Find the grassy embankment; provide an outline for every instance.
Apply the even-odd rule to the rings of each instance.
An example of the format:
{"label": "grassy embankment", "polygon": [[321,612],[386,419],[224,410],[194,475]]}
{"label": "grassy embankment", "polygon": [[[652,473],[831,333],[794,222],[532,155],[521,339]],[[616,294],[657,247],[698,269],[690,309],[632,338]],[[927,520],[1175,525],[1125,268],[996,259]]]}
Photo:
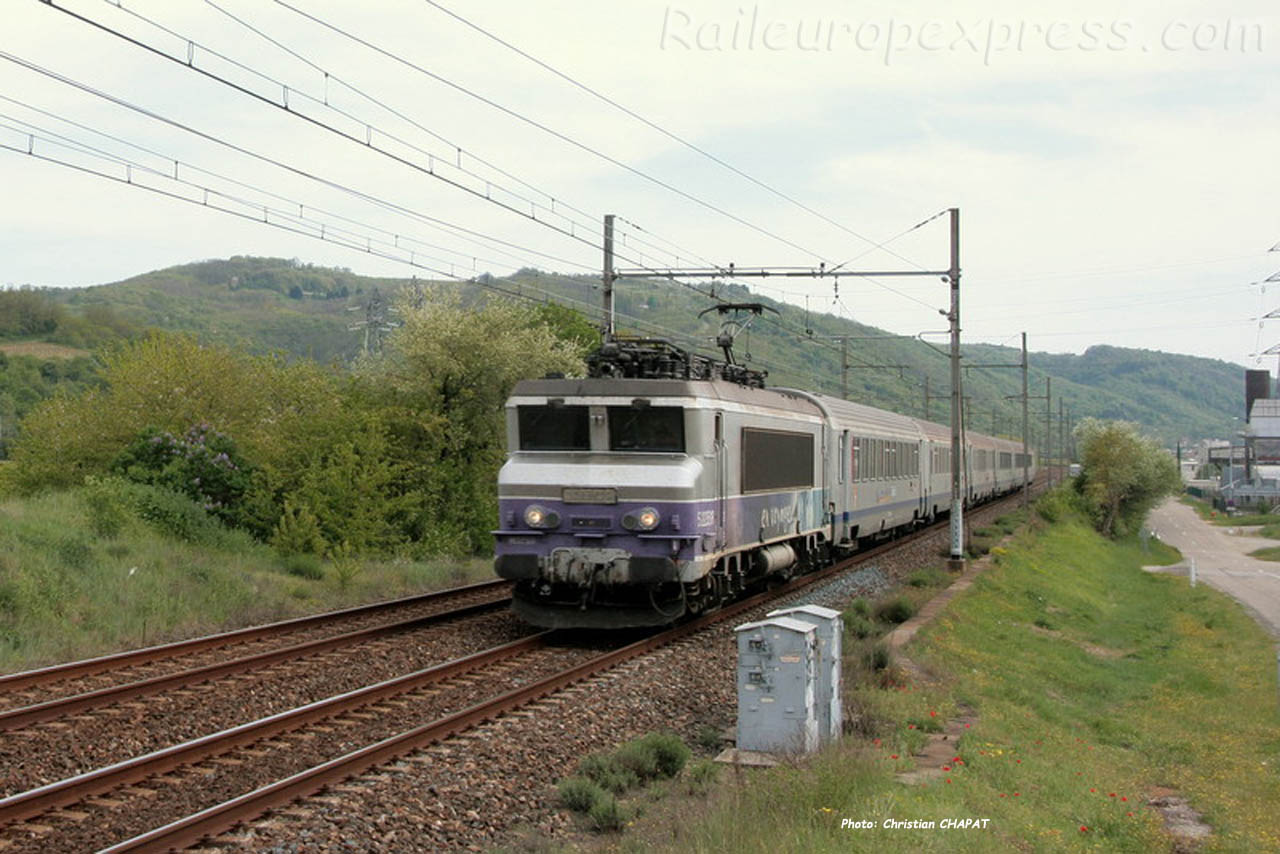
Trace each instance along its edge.
{"label": "grassy embankment", "polygon": [[[877,640],[846,637],[846,705],[860,713],[855,733],[805,763],[723,781],[707,804],[688,804],[653,827],[623,836],[617,843],[626,851],[669,839],[670,850],[703,852],[1132,851],[1171,850],[1160,816],[1145,803],[1154,794],[1170,789],[1184,795],[1215,831],[1201,851],[1280,851],[1280,748],[1274,644],[1234,601],[1204,586],[1191,589],[1184,578],[1145,573],[1141,565],[1176,561],[1176,553],[1158,543],[1106,542],[1059,502],[1049,510],[1057,524],[1037,523],[994,552],[994,565],[907,646],[906,653],[932,675],[931,681],[908,681],[895,665],[877,672],[863,664]],[[927,736],[963,710],[977,717],[955,747],[957,757],[934,783],[907,786],[894,781],[894,773],[913,768],[912,755]],[[990,819],[984,830],[885,829],[884,819],[936,821],[947,819]],[[841,829],[843,819],[879,822],[875,829]]]}
{"label": "grassy embankment", "polygon": [[31,498],[0,500],[0,672],[11,672],[36,666],[358,604],[491,577],[491,563],[480,560],[351,560],[335,562],[309,558],[281,559],[268,548],[206,519],[181,517],[183,538],[164,533],[132,511],[105,509],[117,523],[103,531],[104,508],[89,488]]}

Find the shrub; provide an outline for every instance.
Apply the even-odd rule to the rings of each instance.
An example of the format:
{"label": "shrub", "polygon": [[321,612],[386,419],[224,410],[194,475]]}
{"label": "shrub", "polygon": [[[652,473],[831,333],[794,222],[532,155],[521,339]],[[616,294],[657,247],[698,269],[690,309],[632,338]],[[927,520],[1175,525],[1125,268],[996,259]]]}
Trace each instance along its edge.
{"label": "shrub", "polygon": [[707,752],[711,752],[719,749],[722,742],[722,737],[721,730],[711,725],[705,724],[698,728],[695,738],[696,745],[702,750]]}
{"label": "shrub", "polygon": [[307,507],[295,508],[291,503],[286,501],[283,512],[278,521],[271,539],[271,544],[280,555],[287,556],[303,554],[316,555],[325,552],[326,545],[315,516]]}
{"label": "shrub", "polygon": [[133,509],[139,517],[161,532],[189,542],[200,542],[209,540],[216,523],[203,510],[187,497],[159,487],[144,487],[139,483],[140,488],[133,491]]}
{"label": "shrub", "polygon": [[883,601],[876,607],[875,614],[878,619],[887,623],[898,624],[905,622],[915,614],[916,608],[910,601],[902,597],[894,597],[894,598]]}
{"label": "shrub", "polygon": [[647,734],[639,740],[638,744],[653,755],[659,775],[667,777],[675,777],[683,768],[691,756],[691,752],[678,736],[670,733],[660,733],[656,732]]}
{"label": "shrub", "polygon": [[858,639],[864,639],[878,633],[875,623],[866,617],[858,614],[853,614],[846,612],[843,616],[844,628],[849,634]]}
{"label": "shrub", "polygon": [[997,541],[995,538],[979,531],[975,531],[970,536],[967,550],[969,555],[974,558],[980,557],[989,553]]}
{"label": "shrub", "polygon": [[1075,508],[1072,492],[1067,488],[1059,488],[1048,492],[1038,498],[1034,506],[1036,513],[1047,522],[1055,523],[1072,513]]}
{"label": "shrub", "polygon": [[640,778],[633,770],[623,767],[613,755],[601,754],[590,754],[579,763],[578,771],[603,789],[616,794],[620,794],[640,784]]}
{"label": "shrub", "polygon": [[283,561],[284,568],[288,574],[312,580],[321,580],[325,575],[318,556],[308,554],[293,554],[285,557]]}
{"label": "shrub", "polygon": [[613,794],[603,793],[601,798],[595,801],[588,811],[588,815],[594,828],[601,831],[614,831],[619,829],[625,824],[626,814]]}
{"label": "shrub", "polygon": [[345,540],[331,550],[330,555],[335,575],[340,589],[346,590],[362,571],[362,565],[355,557],[348,541]]}
{"label": "shrub", "polygon": [[87,515],[89,529],[97,537],[104,539],[113,539],[121,532],[128,521],[129,515],[126,508],[114,492],[95,479],[90,481],[82,496]]}
{"label": "shrub", "polygon": [[609,796],[595,782],[584,777],[571,777],[560,782],[557,788],[561,803],[570,810],[586,813],[592,809],[598,801]]}
{"label": "shrub", "polygon": [[112,461],[111,470],[134,482],[163,487],[186,496],[228,524],[240,524],[240,501],[249,485],[251,472],[230,437],[214,429],[206,422],[189,428],[181,436],[154,428],[145,429]]}
{"label": "shrub", "polygon": [[134,516],[159,532],[189,542],[203,544],[225,543],[230,534],[222,525],[188,497],[162,487],[127,481],[121,477],[87,478],[90,507],[114,507],[113,515],[118,512],[121,517]]}
{"label": "shrub", "polygon": [[650,747],[638,741],[633,741],[624,744],[616,750],[613,757],[620,767],[632,773],[641,780],[648,780],[659,776],[659,768],[657,756]]}
{"label": "shrub", "polygon": [[858,597],[850,603],[847,610],[854,614],[869,618],[872,613],[871,603],[866,599],[862,597]]}
{"label": "shrub", "polygon": [[875,671],[883,671],[887,669],[891,662],[891,656],[888,647],[883,643],[876,643],[864,651],[863,656],[863,664],[868,670]]}

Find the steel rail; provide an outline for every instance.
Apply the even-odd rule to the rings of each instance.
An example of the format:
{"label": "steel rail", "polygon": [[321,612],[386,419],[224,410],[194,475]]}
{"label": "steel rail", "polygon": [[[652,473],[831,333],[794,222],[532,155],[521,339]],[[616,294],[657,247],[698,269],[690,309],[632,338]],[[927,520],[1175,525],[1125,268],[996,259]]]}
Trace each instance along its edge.
{"label": "steel rail", "polygon": [[499,608],[511,602],[507,597],[438,613],[301,643],[232,660],[199,667],[0,712],[0,732],[16,729],[140,696],[207,681],[289,660],[319,653],[430,624]]}
{"label": "steel rail", "polygon": [[534,682],[348,754],[102,850],[98,854],[150,854],[189,846],[286,804],[459,733],[637,657],[677,641],[771,601],[795,593],[876,558],[908,542],[943,529],[948,523],[944,521],[923,529],[905,538],[887,542],[832,566],[755,595],[681,625],[588,660],[550,677]]}
{"label": "steel rail", "polygon": [[542,632],[458,659],[328,698],[89,772],[0,799],[0,827],[30,818],[121,786],[139,782],[182,766],[187,766],[250,744],[364,707],[545,646],[549,632]]}
{"label": "steel rail", "polygon": [[508,581],[498,579],[320,614],[298,618],[165,644],[4,675],[0,675],[0,690],[11,691],[38,685],[178,656],[236,643],[250,641],[311,627],[335,620],[377,613],[401,607],[408,607],[454,596],[480,593],[510,585]]}

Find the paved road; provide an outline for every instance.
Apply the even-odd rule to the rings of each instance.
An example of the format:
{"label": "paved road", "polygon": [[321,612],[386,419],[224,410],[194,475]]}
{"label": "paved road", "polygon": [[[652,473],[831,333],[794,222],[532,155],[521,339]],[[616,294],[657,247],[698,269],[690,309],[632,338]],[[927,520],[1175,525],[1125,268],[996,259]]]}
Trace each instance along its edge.
{"label": "paved road", "polygon": [[1239,600],[1273,636],[1280,639],[1280,562],[1265,561],[1247,556],[1249,552],[1268,546],[1280,546],[1280,541],[1244,535],[1250,529],[1230,529],[1212,525],[1199,518],[1192,508],[1170,499],[1154,510],[1147,521],[1148,527],[1165,542],[1178,548],[1184,556],[1184,563],[1166,570],[1185,573],[1190,563],[1194,559],[1198,583],[1207,583]]}

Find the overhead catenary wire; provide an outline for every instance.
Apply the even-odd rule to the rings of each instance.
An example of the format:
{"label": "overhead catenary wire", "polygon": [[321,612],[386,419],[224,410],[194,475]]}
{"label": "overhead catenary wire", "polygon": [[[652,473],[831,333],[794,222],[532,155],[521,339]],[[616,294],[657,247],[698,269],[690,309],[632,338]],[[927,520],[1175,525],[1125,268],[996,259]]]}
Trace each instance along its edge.
{"label": "overhead catenary wire", "polygon": [[[206,4],[246,29],[323,75],[325,80],[334,82],[451,148],[482,164],[497,173],[544,197],[553,211],[557,203],[562,207],[575,212],[593,222],[599,220],[599,215],[590,213],[532,184],[440,134],[402,111],[349,82],[240,16],[236,15],[212,0],[205,0]],[[327,97],[323,102],[328,106]]]}
{"label": "overhead catenary wire", "polygon": [[[457,281],[473,284],[500,295],[535,302],[550,301],[578,306],[589,312],[595,307],[574,298],[503,277],[481,278],[459,276],[455,270],[436,267],[411,254],[407,257],[385,242],[372,239],[367,235],[329,226],[311,217],[296,216],[291,212],[299,204],[289,199],[289,208],[272,208],[201,185],[147,165],[55,134],[40,136],[45,130],[33,131],[31,123],[18,119],[27,129],[9,126],[9,130],[28,138],[27,145],[12,145],[0,140],[0,148],[174,200],[339,246]],[[122,169],[125,174],[114,174],[57,157],[35,146],[37,138],[43,143],[59,145],[75,152],[92,156]],[[638,330],[656,331],[674,342],[685,342],[697,349],[700,339],[621,312],[620,317]],[[141,178],[148,175],[199,191],[199,198],[142,182]],[[809,378],[804,370],[792,366],[756,359],[755,363],[775,373]],[[516,290],[496,284],[504,281],[516,286]],[[818,385],[830,388],[830,382],[822,381]],[[540,299],[525,291],[541,294]],[[231,204],[218,204],[219,199]]]}
{"label": "overhead catenary wire", "polygon": [[[520,208],[491,196],[491,181],[486,181],[483,193],[477,188],[468,186],[438,173],[433,166],[436,157],[442,165],[448,161],[414,146],[388,132],[378,129],[380,133],[428,156],[427,166],[373,144],[373,126],[350,114],[332,107],[328,103],[292,89],[285,84],[204,46],[136,12],[125,9],[120,2],[104,1],[174,37],[182,39],[190,46],[186,61],[163,50],[134,38],[102,23],[58,5],[52,0],[46,0],[52,8],[175,63],[186,67],[227,86],[287,112],[339,136],[360,144],[398,162],[416,169],[448,184],[568,236],[599,249],[592,240],[577,233],[576,228],[580,225],[586,232],[590,226],[565,217],[570,227],[566,229],[537,216],[537,203],[521,198],[531,205],[529,214]],[[278,5],[360,44],[456,89],[491,106],[531,124],[559,138],[693,201],[798,249],[815,254],[801,246],[723,209],[658,179],[510,109],[417,65],[281,0],[274,0]],[[194,59],[196,46],[280,87],[283,94],[280,101],[262,94],[196,65]],[[288,95],[290,91],[307,98],[366,126],[368,135],[363,142],[353,135],[289,106]],[[870,278],[874,284],[920,304],[928,306],[924,301]],[[310,66],[326,74],[326,80],[329,73],[307,60]],[[474,174],[461,169],[459,164],[460,171],[477,178]],[[223,12],[214,2],[209,4]],[[908,233],[922,223],[902,233]],[[290,51],[296,58],[300,55]]]}
{"label": "overhead catenary wire", "polygon": [[[493,196],[494,183],[470,173],[459,164],[455,167],[450,158],[429,152],[385,130],[377,129],[378,133],[427,158],[426,164],[375,144],[374,126],[350,114],[218,53],[183,35],[114,3],[108,3],[114,8],[118,8],[191,45],[194,51],[186,58],[174,55],[94,19],[59,5],[53,0],[40,0],[54,9],[117,38],[289,114],[359,146],[506,210],[511,213],[593,247],[592,240],[579,234],[579,229],[594,235],[595,224],[588,226],[542,205],[541,210],[568,223],[568,227],[538,216],[539,204],[512,192],[513,197],[530,206],[529,210]],[[196,46],[278,86],[282,99],[261,93],[196,64],[194,50]],[[366,136],[362,138],[293,107],[289,102],[289,93],[320,105],[358,123],[366,129]],[[437,170],[448,167],[484,182],[484,188],[470,186]]]}
{"label": "overhead catenary wire", "polygon": [[[22,101],[0,94],[0,101],[4,101],[118,144],[152,156],[172,167],[175,177],[179,169],[207,176],[295,207],[300,211],[307,210],[353,226],[361,226],[382,233],[396,245],[400,243],[413,244],[497,266],[527,260],[501,248],[485,247],[491,251],[508,256],[505,262],[466,250],[457,249],[422,240],[403,232],[365,224],[344,215],[313,204],[301,202],[219,172],[207,169],[190,162],[129,141],[120,137],[39,108]],[[19,117],[9,116],[10,120],[24,124],[70,144],[85,145],[61,134],[40,127]],[[567,259],[548,256],[565,264],[587,270],[594,268]],[[428,222],[421,225],[436,228],[455,237],[454,231],[437,224]],[[89,150],[109,156],[116,156],[90,145]],[[525,248],[526,253],[536,251]],[[134,164],[144,169],[144,164]],[[459,261],[446,261],[455,264]]]}
{"label": "overhead catenary wire", "polygon": [[443,5],[435,0],[423,0],[429,5],[493,41],[501,45],[563,80],[681,145],[706,158],[757,186],[852,236],[871,245],[865,254],[878,250],[883,250],[905,262],[920,267],[915,262],[886,248],[887,244],[921,226],[916,226],[886,241],[878,243],[788,194],[759,179],[676,133],[631,109],[609,96],[563,72]]}
{"label": "overhead catenary wire", "polygon": [[[147,17],[129,9],[114,0],[103,0],[111,5],[171,36],[181,39],[189,45],[191,50],[186,61],[154,46],[150,45],[92,19],[49,2],[50,6],[94,27],[170,61],[188,68],[242,93],[283,110],[289,114],[298,117],[405,165],[412,167],[448,184],[540,224],[595,249],[601,248],[594,238],[585,235],[594,235],[595,224],[580,222],[548,208],[545,209],[560,216],[571,226],[568,230],[538,217],[536,203],[526,199],[534,208],[532,214],[527,214],[521,209],[494,198],[490,194],[492,182],[458,166],[458,170],[480,180],[485,180],[486,188],[484,193],[448,178],[435,171],[434,167],[441,165],[450,165],[446,159],[425,151],[384,130],[376,129],[381,134],[427,156],[429,161],[426,167],[379,147],[369,137],[363,142],[351,134],[329,125],[290,106],[287,94],[278,102],[272,98],[235,83],[195,64],[195,47],[200,49],[279,87],[283,93],[292,93],[333,110],[337,113],[368,128],[371,135],[375,128],[362,119],[297,90],[234,59],[211,49]],[[289,51],[292,55],[329,76],[327,72],[295,52]],[[548,202],[554,204],[556,197],[534,187],[535,192],[548,196]],[[561,207],[588,215],[580,209],[561,201]],[[398,115],[404,116],[369,96],[360,94]],[[438,139],[445,139],[414,122],[416,127],[421,128]],[[459,155],[464,149],[454,146]],[[573,266],[585,266],[575,262]],[[533,187],[525,182],[520,182],[526,186]],[[582,228],[582,233],[578,233],[577,228]],[[210,3],[215,9],[217,4]],[[632,260],[620,255],[625,260]]]}
{"label": "overhead catenary wire", "polygon": [[[452,272],[465,263],[450,259],[443,259],[405,248],[413,243],[465,256],[474,270],[477,261],[495,264],[504,263],[421,241],[409,235],[362,223],[352,218],[332,213],[322,209],[201,168],[197,166],[147,150],[173,166],[172,170],[159,168],[109,152],[36,125],[24,119],[0,113],[0,117],[23,126],[16,127],[0,122],[0,128],[7,128],[17,134],[30,137],[29,150],[37,138],[126,168],[130,183],[137,183],[138,178],[145,175],[169,181],[202,193],[202,204],[218,209],[223,208],[209,202],[210,197],[238,205],[256,218],[260,211],[265,219],[272,217],[292,223],[299,229],[310,227],[335,238],[359,239],[355,246],[376,244],[389,250],[412,252],[411,258],[419,256],[434,263],[448,266]],[[289,207],[275,207],[192,181],[179,175],[179,166],[192,173],[208,175],[277,202],[284,202]],[[346,225],[364,228],[364,233],[342,226],[336,226],[303,212],[321,214]],[[16,151],[14,146],[4,146]]]}
{"label": "overhead catenary wire", "polygon": [[[193,129],[179,123],[176,123],[165,119],[152,112],[148,111],[142,110],[143,114],[155,118],[165,121],[169,121],[169,123],[186,130],[194,132],[203,136],[206,138],[213,138],[209,135],[205,134],[201,134]],[[11,56],[6,55],[6,58],[15,60],[26,67],[27,67],[40,73],[48,73],[45,69],[41,69],[33,64],[30,64]],[[109,28],[105,28],[95,22],[89,21],[96,26],[103,28],[114,34],[119,36],[132,43],[138,44],[137,40],[131,38],[122,34],[116,33]],[[92,94],[105,95],[105,93],[100,93],[96,90],[92,89],[92,87],[84,87],[83,84],[77,84],[73,81],[69,81],[72,85],[77,85],[85,91],[89,92]],[[144,45],[140,45],[173,61],[177,61],[175,58],[150,46]],[[235,84],[228,81],[221,81],[226,82],[234,88],[241,89],[239,90],[244,91],[261,99],[261,96]],[[135,109],[134,105],[130,105],[121,99],[116,99],[110,96],[105,96],[111,101]],[[313,176],[299,170],[295,169],[292,171],[298,172],[306,177],[310,177],[314,179],[318,178],[318,176]],[[283,164],[278,161],[271,161],[269,157],[267,160],[279,166],[283,165],[286,168],[290,168],[287,164]],[[232,145],[231,147],[244,153],[253,154],[242,148]],[[57,79],[61,79],[65,82],[69,82],[66,78],[61,78],[57,75],[52,75]],[[327,182],[322,179],[318,179],[323,183],[334,186],[332,182]],[[206,72],[201,69],[196,70],[200,70],[208,76],[210,72]],[[263,99],[270,103],[275,103],[269,99]],[[357,192],[356,194],[360,196],[364,196],[367,194],[361,194]],[[217,140],[225,145],[225,141]],[[356,245],[351,248],[361,248]],[[216,78],[218,75],[212,75]],[[74,16],[78,18],[82,16]],[[275,104],[276,106],[280,106],[279,104]],[[369,242],[366,239],[366,244]],[[298,222],[303,221],[299,219]],[[69,14],[75,14],[67,12]],[[397,205],[392,207],[398,207]],[[696,290],[698,289],[694,288],[692,289]]]}
{"label": "overhead catenary wire", "polygon": [[[288,211],[264,209],[209,188],[209,199],[221,198],[241,204],[246,209],[240,210],[212,203],[204,197],[196,198],[135,180],[138,174],[153,174],[159,177],[170,177],[151,168],[137,169],[125,159],[108,155],[102,159],[125,168],[125,175],[115,175],[56,157],[30,145],[12,145],[0,140],[0,149],[6,150],[173,200],[191,204],[205,209],[325,242],[425,271],[455,282],[470,284],[513,298],[537,302],[574,303],[589,310],[594,307],[571,297],[555,294],[525,282],[517,282],[507,277],[469,277],[431,266],[414,258],[396,254],[373,241],[361,242],[352,239],[340,229],[322,229],[318,227],[305,227]],[[640,329],[650,329],[676,340],[694,341],[691,337],[649,321],[623,313],[618,315]],[[506,282],[516,285],[520,290],[500,287],[494,282]],[[531,297],[525,290],[542,295],[542,300]],[[83,153],[84,149],[77,146],[68,146]]]}
{"label": "overhead catenary wire", "polygon": [[[0,140],[0,148],[170,199],[336,245],[431,273],[456,282],[471,284],[504,296],[535,302],[554,302],[576,306],[590,314],[594,306],[566,295],[556,294],[528,283],[504,277],[461,276],[454,270],[445,270],[422,261],[413,254],[407,256],[384,241],[373,240],[366,235],[328,226],[312,218],[294,216],[292,212],[297,203],[290,201],[290,209],[276,209],[174,176],[165,171],[52,134],[44,138],[31,130],[9,127],[11,131],[25,138],[25,143],[15,145]],[[36,147],[37,138],[43,143],[57,145],[120,167],[124,174],[115,174],[61,158]],[[699,339],[632,315],[620,313],[620,317],[639,330],[649,330],[697,348]],[[199,190],[199,198],[140,181],[146,175]],[[517,289],[500,287],[495,282],[507,282]],[[235,205],[219,204],[218,199]],[[17,120],[29,128],[31,123]]]}
{"label": "overhead catenary wire", "polygon": [[535,255],[548,257],[562,262],[566,260],[470,229],[421,212],[400,204],[385,200],[278,159],[259,153],[220,137],[173,119],[4,51],[0,51],[0,58],[73,88],[223,147],[240,154],[299,176],[366,202],[421,221],[435,223],[468,235],[526,251]]}
{"label": "overhead catenary wire", "polygon": [[774,240],[822,260],[822,255],[678,187],[578,140],[520,112],[446,78],[392,52],[282,0],[272,0],[276,4],[341,36],[455,90],[511,117],[640,178]]}

